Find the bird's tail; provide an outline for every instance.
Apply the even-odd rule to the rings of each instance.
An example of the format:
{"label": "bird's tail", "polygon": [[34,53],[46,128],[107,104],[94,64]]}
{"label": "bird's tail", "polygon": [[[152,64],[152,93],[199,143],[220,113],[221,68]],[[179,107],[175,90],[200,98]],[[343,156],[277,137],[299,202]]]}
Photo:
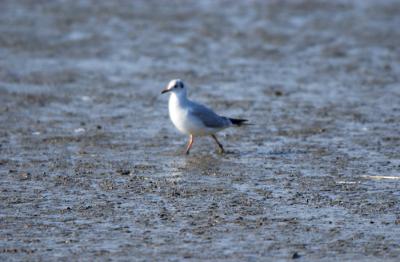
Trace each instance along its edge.
{"label": "bird's tail", "polygon": [[244,122],[246,122],[249,121],[245,119],[241,119],[229,118],[229,119],[233,125],[239,126],[246,125],[248,124]]}

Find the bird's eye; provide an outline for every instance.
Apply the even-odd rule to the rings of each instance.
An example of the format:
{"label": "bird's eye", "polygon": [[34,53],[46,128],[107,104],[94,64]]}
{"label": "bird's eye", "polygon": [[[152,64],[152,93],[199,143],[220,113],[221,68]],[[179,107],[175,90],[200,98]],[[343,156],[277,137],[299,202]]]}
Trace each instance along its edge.
{"label": "bird's eye", "polygon": [[175,85],[174,88],[177,88],[178,86],[179,85]]}

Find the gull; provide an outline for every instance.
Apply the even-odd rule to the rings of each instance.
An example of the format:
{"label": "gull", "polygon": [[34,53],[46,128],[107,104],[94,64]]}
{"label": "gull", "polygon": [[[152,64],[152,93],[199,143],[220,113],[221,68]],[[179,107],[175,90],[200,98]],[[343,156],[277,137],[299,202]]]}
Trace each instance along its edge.
{"label": "gull", "polygon": [[240,126],[249,120],[230,118],[218,115],[214,111],[203,105],[190,100],[187,96],[187,88],[182,80],[178,79],[172,79],[163,91],[162,89],[161,94],[170,93],[169,104],[169,115],[172,122],[179,131],[184,134],[189,135],[189,141],[186,150],[186,154],[189,154],[193,144],[195,136],[211,136],[218,146],[220,153],[224,153],[225,152],[222,144],[218,140],[215,134],[224,129],[233,126]]}

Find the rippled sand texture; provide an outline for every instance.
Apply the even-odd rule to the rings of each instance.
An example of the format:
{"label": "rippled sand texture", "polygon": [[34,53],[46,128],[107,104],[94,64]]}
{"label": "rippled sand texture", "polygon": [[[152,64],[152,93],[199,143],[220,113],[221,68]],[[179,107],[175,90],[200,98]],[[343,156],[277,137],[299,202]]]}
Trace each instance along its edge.
{"label": "rippled sand texture", "polygon": [[[400,254],[400,14],[400,1],[85,1],[23,1],[1,0],[0,8],[0,261],[36,260],[127,260],[146,261],[160,259],[166,261],[210,259],[214,261],[318,260],[398,261]],[[253,126],[228,130],[219,136],[229,154],[219,155],[212,140],[208,138],[197,139],[190,156],[182,155],[187,138],[177,133],[168,118],[166,97],[158,93],[171,78],[183,78],[190,87],[190,95],[224,115],[251,119]]]}

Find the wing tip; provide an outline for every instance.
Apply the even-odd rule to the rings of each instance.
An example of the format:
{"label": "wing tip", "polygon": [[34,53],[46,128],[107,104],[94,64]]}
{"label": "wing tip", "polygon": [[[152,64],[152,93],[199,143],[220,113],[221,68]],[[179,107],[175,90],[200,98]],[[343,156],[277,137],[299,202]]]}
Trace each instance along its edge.
{"label": "wing tip", "polygon": [[233,125],[240,126],[247,124],[248,123],[245,123],[249,121],[246,119],[241,119],[229,118],[229,119]]}

